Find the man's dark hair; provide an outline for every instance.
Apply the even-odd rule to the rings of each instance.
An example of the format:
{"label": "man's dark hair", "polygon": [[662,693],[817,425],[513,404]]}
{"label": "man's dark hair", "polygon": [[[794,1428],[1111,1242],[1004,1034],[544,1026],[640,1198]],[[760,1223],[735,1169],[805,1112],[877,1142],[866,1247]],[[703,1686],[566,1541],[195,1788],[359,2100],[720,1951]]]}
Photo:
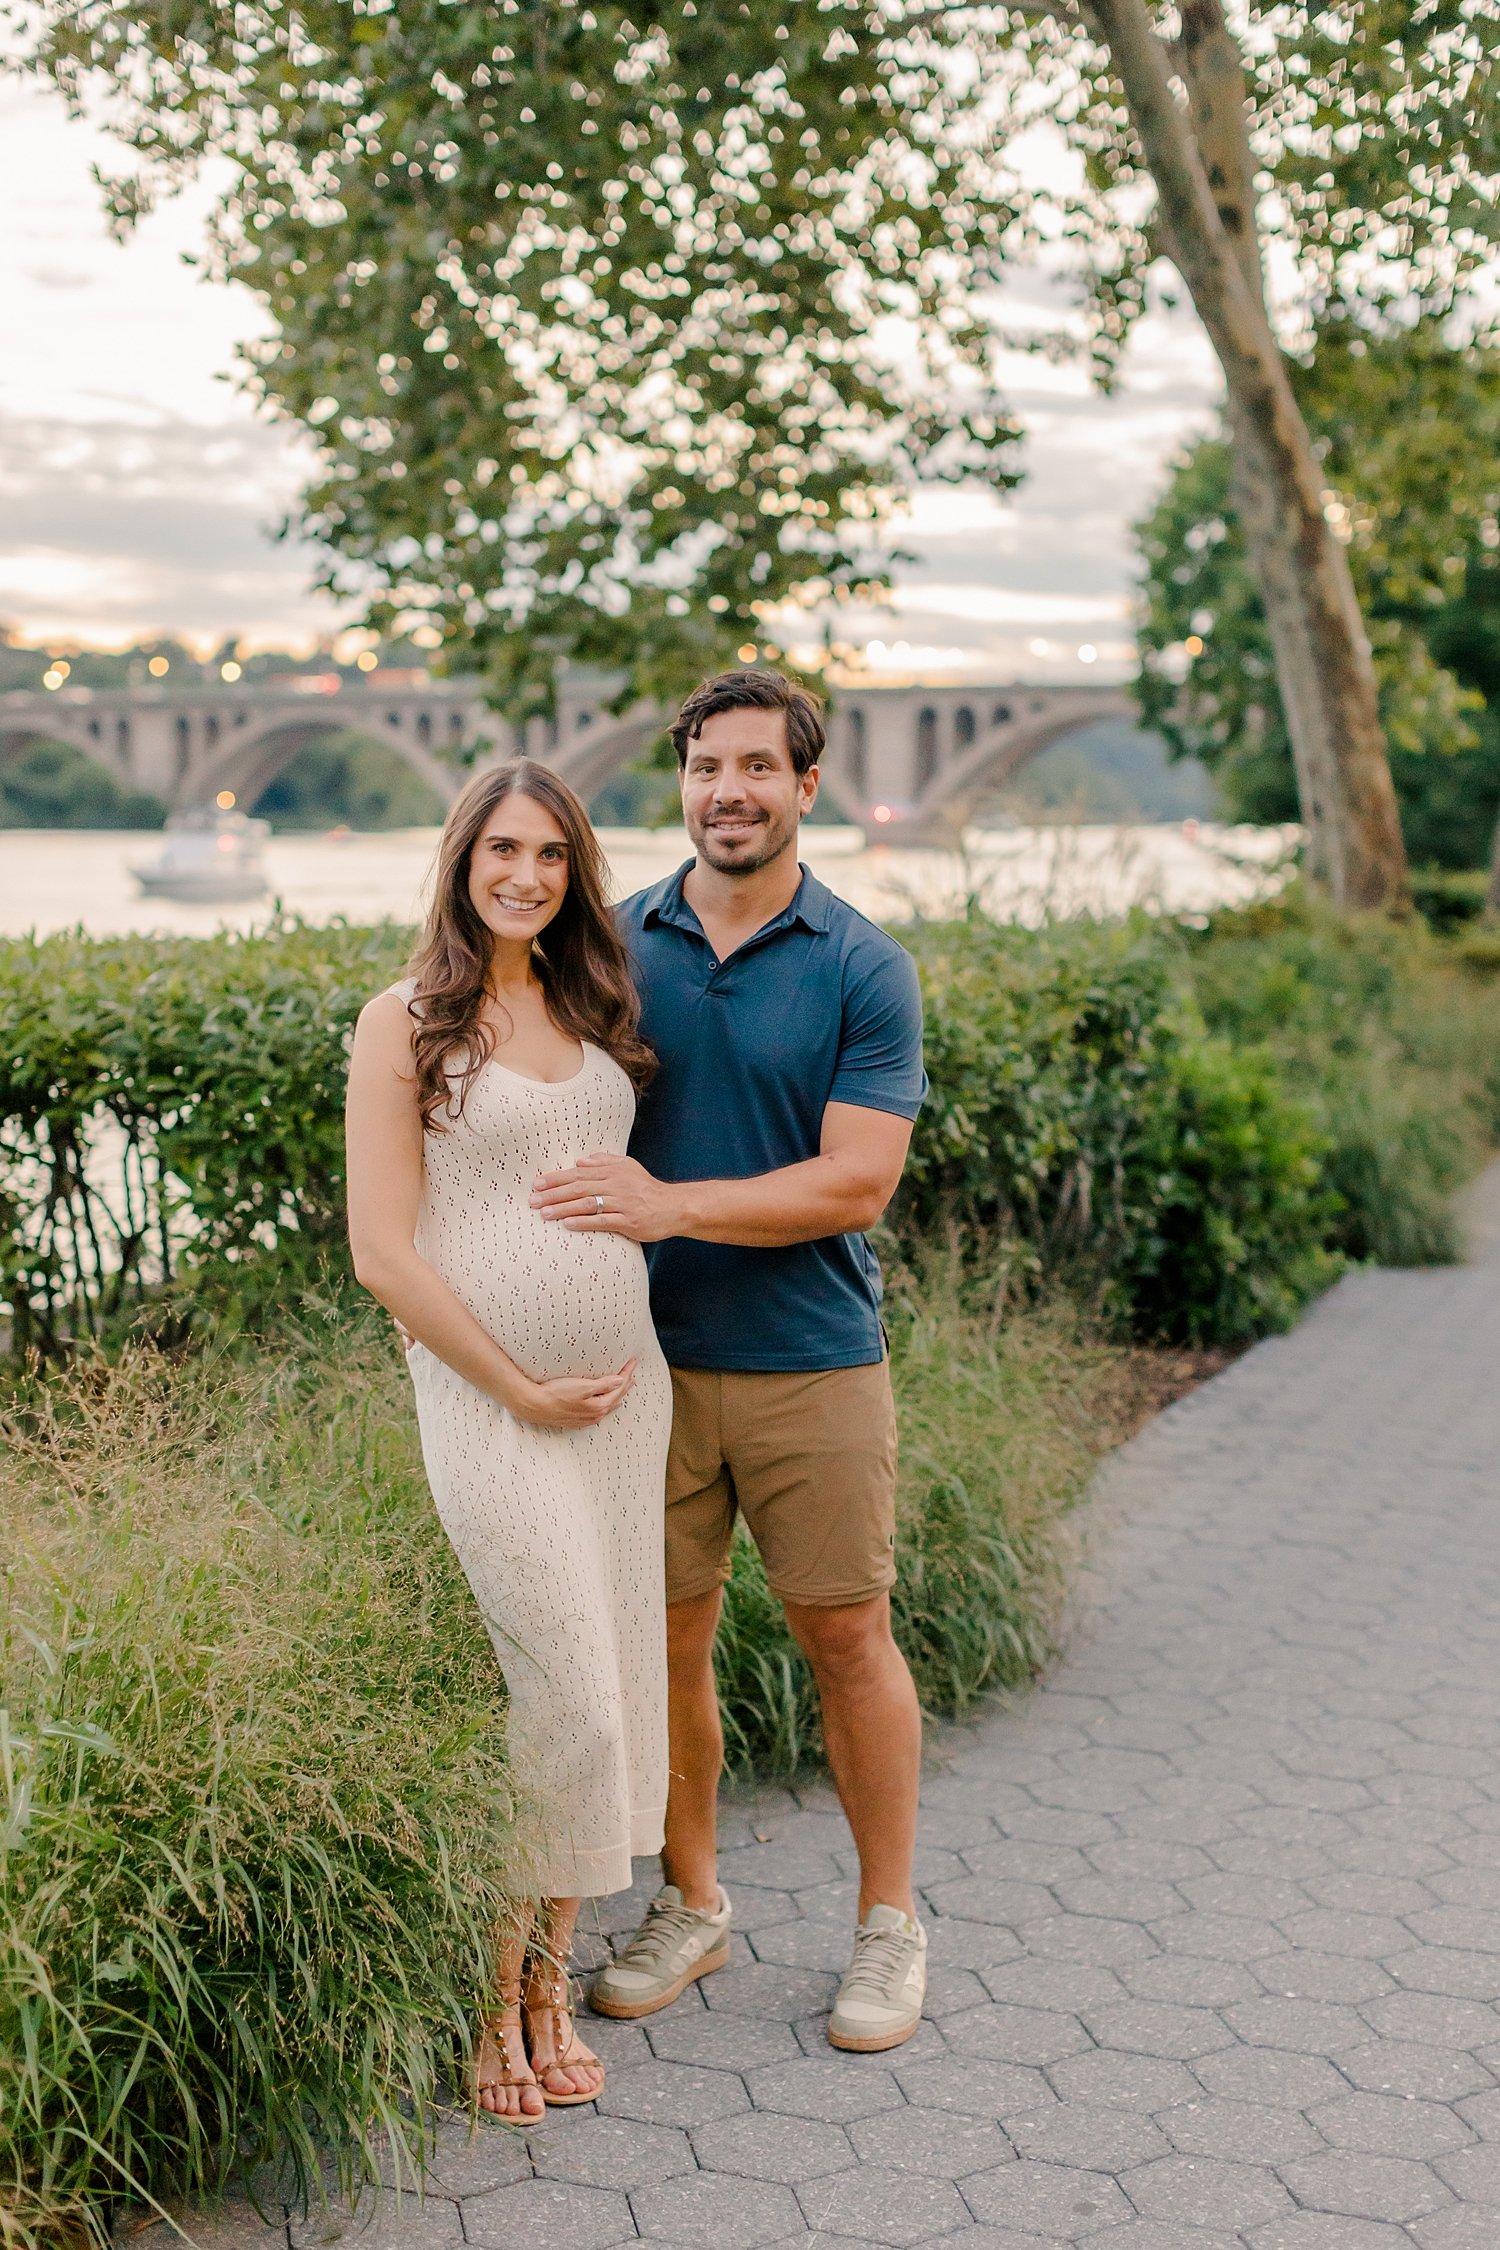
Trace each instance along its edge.
{"label": "man's dark hair", "polygon": [[800,777],[819,762],[827,741],[820,700],[811,691],[771,669],[749,669],[729,671],[703,683],[687,697],[670,732],[680,768],[685,767],[689,743],[700,735],[706,719],[729,710],[751,708],[780,711],[784,715],[786,738],[795,773]]}

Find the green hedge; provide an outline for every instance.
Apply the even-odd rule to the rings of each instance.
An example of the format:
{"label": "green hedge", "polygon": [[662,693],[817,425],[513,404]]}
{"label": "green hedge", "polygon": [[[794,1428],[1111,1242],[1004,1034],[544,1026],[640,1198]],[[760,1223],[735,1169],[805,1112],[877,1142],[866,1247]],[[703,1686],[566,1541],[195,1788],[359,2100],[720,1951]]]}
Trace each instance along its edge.
{"label": "green hedge", "polygon": [[[1346,1255],[1410,1259],[1454,1254],[1448,1193],[1500,1132],[1500,1028],[1487,975],[1498,963],[1477,939],[1335,921],[1295,896],[1189,933],[1143,918],[1120,926],[1075,922],[1032,933],[974,918],[904,931],[923,978],[931,1087],[891,1226],[908,1244],[957,1243],[1005,1289],[1030,1293],[1057,1281],[1086,1292],[1146,1336],[1233,1344],[1285,1324]],[[341,1093],[347,1040],[362,1001],[397,973],[407,943],[401,930],[286,925],[252,938],[4,941],[0,949],[0,1293],[13,1307],[13,1347],[53,1355],[146,1304],[159,1325],[191,1315],[194,1293],[287,1289],[291,1269],[337,1250],[342,1228]]]}
{"label": "green hedge", "polygon": [[231,1266],[264,1251],[328,1247],[343,1231],[342,1087],[348,1038],[362,1003],[398,972],[408,941],[397,929],[287,924],[250,938],[90,939],[77,934],[0,942],[0,1295],[12,1305],[15,1347],[55,1355],[67,1338],[96,1333],[173,1276],[185,1253]]}

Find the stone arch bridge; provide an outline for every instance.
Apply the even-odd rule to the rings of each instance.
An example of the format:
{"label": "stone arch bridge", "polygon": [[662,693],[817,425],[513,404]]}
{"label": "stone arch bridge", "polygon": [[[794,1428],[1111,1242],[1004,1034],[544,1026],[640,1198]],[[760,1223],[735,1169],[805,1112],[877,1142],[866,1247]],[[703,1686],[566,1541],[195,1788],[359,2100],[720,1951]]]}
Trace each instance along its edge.
{"label": "stone arch bridge", "polygon": [[[350,731],[392,748],[448,804],[462,785],[474,754],[482,764],[523,750],[549,764],[586,799],[646,750],[662,731],[664,710],[644,704],[619,715],[608,710],[609,681],[580,673],[563,675],[555,717],[514,727],[487,705],[477,678],[429,679],[419,673],[391,671],[352,681],[333,673],[181,689],[154,686],[102,691],[80,688],[0,694],[0,759],[41,740],[64,741],[104,768],[124,787],[152,792],[173,807],[207,801],[226,789],[247,809],[309,742],[333,730]],[[875,841],[914,845],[950,841],[978,805],[1049,744],[1101,720],[1135,716],[1127,686],[972,684],[841,687],[833,700],[822,786],[840,812]]]}

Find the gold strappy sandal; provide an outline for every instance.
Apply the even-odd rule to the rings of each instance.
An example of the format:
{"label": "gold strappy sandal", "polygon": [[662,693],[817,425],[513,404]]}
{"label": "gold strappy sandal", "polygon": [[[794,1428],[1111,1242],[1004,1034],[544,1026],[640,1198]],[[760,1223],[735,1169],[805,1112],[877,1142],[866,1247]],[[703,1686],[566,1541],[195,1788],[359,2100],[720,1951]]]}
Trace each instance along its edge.
{"label": "gold strappy sandal", "polygon": [[[523,2129],[537,2127],[544,2113],[518,2109],[514,2114],[490,2109],[481,2099],[485,2091],[499,2087],[534,2088],[546,2098],[527,2057],[521,2010],[520,1991],[481,2021],[479,2044],[472,2063],[474,2100],[481,2114],[502,2125]],[[499,2055],[500,2074],[480,2079],[482,2046],[486,2037]]]}
{"label": "gold strappy sandal", "polygon": [[[522,2011],[527,2023],[529,2060],[545,2105],[552,2107],[584,2106],[597,2101],[605,2086],[605,2065],[590,2051],[574,2052],[584,2046],[576,2032],[569,1977],[535,1953],[528,1959],[526,1980],[523,1986]],[[535,2057],[535,2039],[531,2032],[531,2019],[547,2013],[566,2023],[566,2037],[558,2037],[559,2059],[538,2067]],[[590,2092],[553,2092],[545,2082],[550,2071],[596,2068],[600,2074],[600,2084]],[[531,1995],[539,1991],[544,1996],[533,2000]]]}

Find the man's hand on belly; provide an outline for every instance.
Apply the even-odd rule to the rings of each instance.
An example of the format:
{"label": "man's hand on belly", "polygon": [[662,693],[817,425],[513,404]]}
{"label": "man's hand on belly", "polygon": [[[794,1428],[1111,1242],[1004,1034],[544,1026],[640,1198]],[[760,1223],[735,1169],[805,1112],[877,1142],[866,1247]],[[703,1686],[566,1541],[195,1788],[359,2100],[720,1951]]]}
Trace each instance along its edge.
{"label": "man's hand on belly", "polygon": [[530,1197],[532,1209],[574,1231],[607,1231],[642,1244],[683,1232],[680,1192],[669,1183],[658,1181],[636,1161],[624,1155],[599,1154],[586,1156],[575,1168],[539,1175]]}

